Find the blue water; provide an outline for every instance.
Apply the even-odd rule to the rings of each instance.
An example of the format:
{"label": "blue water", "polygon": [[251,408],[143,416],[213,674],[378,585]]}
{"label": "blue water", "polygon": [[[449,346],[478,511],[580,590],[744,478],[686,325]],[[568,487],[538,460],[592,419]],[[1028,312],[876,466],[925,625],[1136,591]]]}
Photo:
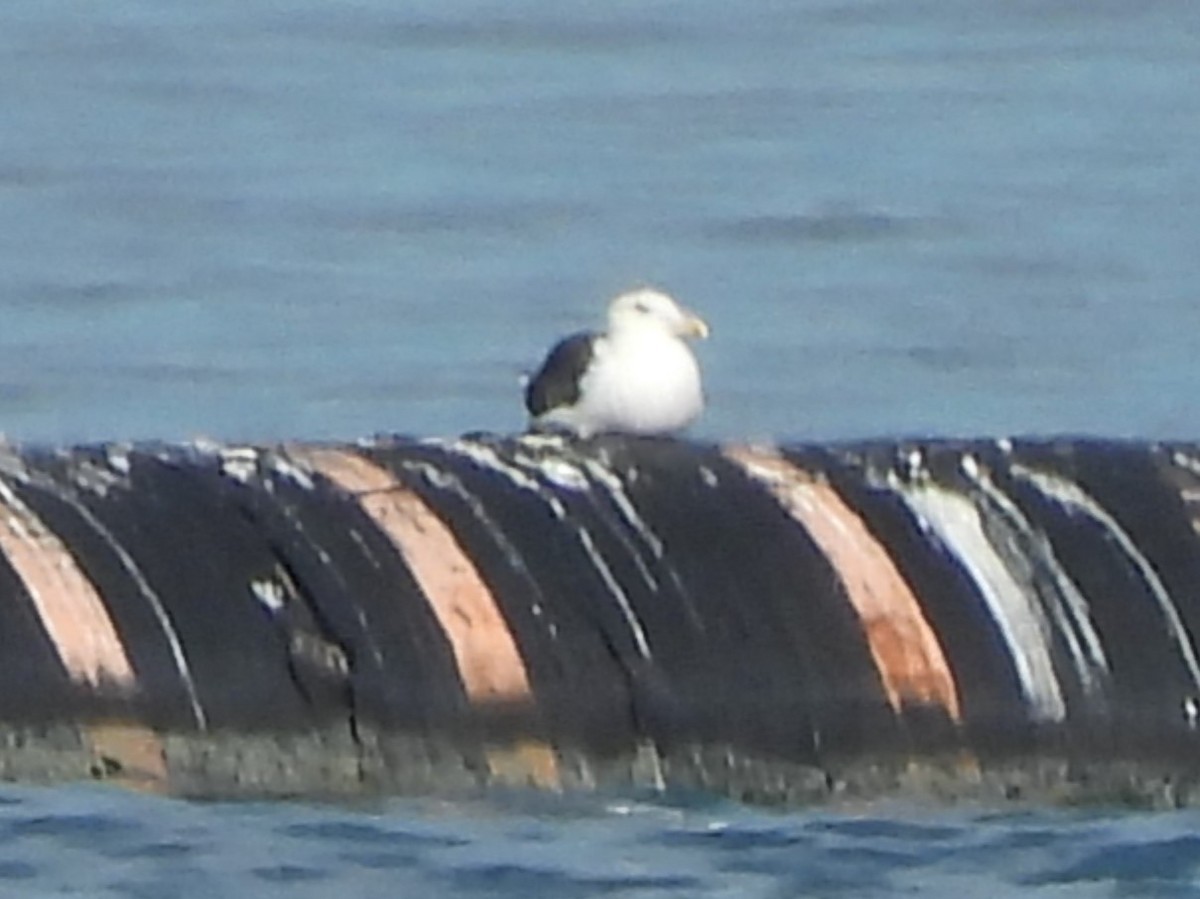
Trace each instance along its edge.
{"label": "blue water", "polygon": [[1200,815],[1194,813],[994,812],[877,807],[781,814],[694,798],[688,802],[520,797],[475,802],[391,801],[369,811],[291,804],[201,804],[85,788],[49,790],[7,788],[0,792],[0,896],[85,895],[99,897],[318,897],[477,896],[642,899],[677,897],[867,897],[909,895],[928,897],[1178,897],[1200,895]]}
{"label": "blue water", "polygon": [[[837,0],[548,3],[215,0],[189,5],[150,0],[5,0],[0,20],[0,429],[12,439],[352,437],[395,430],[424,435],[520,428],[519,379],[557,334],[596,322],[607,296],[641,281],[664,285],[708,317],[715,335],[701,350],[711,402],[697,435],[723,439],[1069,432],[1200,437],[1200,251],[1200,4],[1118,0]],[[891,808],[774,814],[723,805],[554,800],[448,805],[398,802],[372,812],[284,805],[202,805],[74,788],[9,790],[0,795],[0,887],[7,895],[431,895],[573,896],[1200,895],[1196,816],[1044,812],[997,814]]]}
{"label": "blue water", "polygon": [[664,285],[710,318],[715,336],[702,350],[712,406],[696,433],[709,438],[1084,432],[1119,435],[1200,436],[1195,336],[1200,330],[1200,90],[1200,5],[1176,2],[1002,0],[843,0],[550,3],[214,0],[199,4],[6,0],[0,16],[0,429],[15,439],[346,437],[395,430],[423,435],[521,428],[518,380],[559,333],[595,323],[608,296],[639,281]]}

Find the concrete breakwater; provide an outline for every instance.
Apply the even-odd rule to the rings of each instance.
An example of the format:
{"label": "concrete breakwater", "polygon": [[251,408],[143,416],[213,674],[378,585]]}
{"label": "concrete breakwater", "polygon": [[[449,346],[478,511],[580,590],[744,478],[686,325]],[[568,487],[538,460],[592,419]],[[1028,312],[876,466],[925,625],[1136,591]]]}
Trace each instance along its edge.
{"label": "concrete breakwater", "polygon": [[1200,535],[1200,446],[1087,440],[909,441],[758,447],[612,437],[584,441],[476,436],[434,442],[387,436],[353,445],[97,445],[61,449],[5,447],[0,470],[0,776],[38,780],[105,778],[191,795],[337,795],[401,791],[452,792],[505,783],[554,789],[699,788],[773,802],[909,793],[937,799],[976,798],[1194,803],[1200,710]]}

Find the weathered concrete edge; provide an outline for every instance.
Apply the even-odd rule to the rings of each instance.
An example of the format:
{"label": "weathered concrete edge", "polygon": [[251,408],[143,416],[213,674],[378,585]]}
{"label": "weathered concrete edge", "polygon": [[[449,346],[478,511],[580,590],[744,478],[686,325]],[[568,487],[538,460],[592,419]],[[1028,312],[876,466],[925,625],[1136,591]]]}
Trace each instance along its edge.
{"label": "weathered concrete edge", "polygon": [[[1194,804],[1196,681],[1163,663],[1190,653],[1197,611],[1190,585],[1198,565],[1192,456],[1158,446],[936,447],[875,460],[868,447],[833,465],[825,455],[726,453],[774,488],[770,495],[705,447],[615,444],[595,458],[561,446],[527,458],[524,447],[470,443],[449,447],[397,443],[336,457],[379,480],[315,489],[320,481],[300,471],[299,483],[316,497],[310,519],[344,530],[350,501],[391,503],[376,517],[432,510],[441,520],[433,534],[481,568],[470,586],[495,589],[475,621],[508,639],[481,647],[450,613],[466,581],[417,576],[400,594],[405,610],[429,611],[423,636],[367,682],[349,662],[368,638],[389,649],[379,631],[339,636],[324,618],[350,590],[322,592],[322,565],[305,564],[267,508],[297,475],[265,450],[116,456],[101,469],[85,450],[25,459],[9,473],[11,558],[17,563],[10,611],[51,630],[57,656],[11,634],[7,776],[29,781],[106,780],[188,796],[440,795],[525,784],[552,790],[701,790],[745,799],[799,803],[910,796],[935,800]],[[1171,617],[1174,640],[1154,639],[1156,617],[1099,628],[1104,649],[1130,648],[1134,662],[1088,689],[1092,661],[1053,645],[1059,626],[1032,635],[1049,664],[1015,684],[993,673],[914,678],[874,624],[908,622],[936,610],[937,591],[897,592],[896,606],[876,610],[837,589],[831,570],[852,586],[859,571],[804,502],[831,514],[849,499],[859,513],[908,507],[900,564],[912,558],[915,507],[957,537],[950,513],[965,509],[1014,534],[1019,491],[1000,479],[1029,464],[1045,465],[1071,509],[1076,484],[1100,493],[1095,517],[1111,516],[1104,534],[1141,522],[1141,536],[1124,544],[1089,539],[1052,571],[1079,576],[1115,549],[1148,554],[1141,569]],[[577,628],[563,651],[545,638],[529,593],[503,576],[511,561],[488,544],[443,489],[450,483],[495,513],[521,498],[571,531],[610,538],[609,557],[580,538],[574,559],[600,567],[628,555],[630,577],[601,580],[590,598],[626,612],[583,622],[613,639],[608,655],[580,653],[588,628]],[[758,607],[822,613],[807,620],[818,641],[782,644],[705,579],[711,568],[663,593],[639,583],[637,549],[666,540],[680,559],[704,556],[703,542],[689,543],[694,522],[707,521],[733,537],[751,507],[769,514],[770,532],[806,561],[770,590],[746,590]],[[938,660],[927,637],[897,644],[923,648],[917,675],[969,662],[995,609],[964,588],[949,598],[980,613],[963,625],[935,627],[946,657]],[[180,644],[205,677],[135,652],[170,648],[158,632],[137,640],[119,630],[137,624],[127,599],[161,601],[163,622],[194,628]],[[488,535],[524,541],[524,562],[552,585],[584,569],[559,563],[541,544],[551,520],[543,514]],[[973,530],[959,557],[985,551],[1007,569],[1036,561],[1037,542],[991,545]],[[180,560],[207,558],[190,541],[211,539],[238,562],[189,573],[174,570]],[[680,631],[690,610],[731,638],[713,645]],[[742,681],[744,655],[774,675],[773,702],[763,703],[755,680]],[[1089,610],[1130,596],[1118,581],[1084,590]],[[1021,570],[1020,611],[1038,611],[1045,584]],[[628,701],[605,704],[603,670],[627,679]],[[423,574],[421,550],[400,533],[398,562]],[[734,557],[743,585],[762,566],[754,545]],[[98,578],[63,578],[65,562],[91,558]],[[639,657],[614,648],[627,630],[656,652]],[[145,528],[147,506],[121,503],[162,498],[166,517]],[[680,495],[699,503],[684,515],[664,511],[661,500]],[[96,548],[129,557],[124,571],[96,563]],[[513,719],[494,728],[497,698],[513,697]],[[823,654],[832,646],[847,653],[808,668],[803,650]],[[1011,634],[999,655],[1025,656],[1028,646]],[[1034,496],[1025,515],[1038,527],[1047,504]],[[622,516],[609,516],[580,485],[612,501]],[[940,578],[956,572],[936,546],[916,548],[938,556]],[[810,704],[788,704],[797,686],[811,687]],[[709,475],[680,490],[679,472]],[[249,520],[273,536],[252,554],[258,532]],[[131,683],[153,703],[131,703]],[[893,521],[866,517],[886,535]],[[136,577],[156,564],[139,595]],[[385,633],[413,633],[410,619]],[[189,540],[167,542],[181,523]],[[412,695],[423,714],[406,717]],[[145,480],[121,487],[130,470]],[[556,602],[550,589],[532,598]]]}
{"label": "weathered concrete edge", "polygon": [[1025,755],[983,760],[955,751],[903,758],[892,756],[864,757],[817,765],[753,756],[726,744],[692,744],[661,751],[650,743],[606,758],[575,750],[556,750],[553,785],[538,777],[538,757],[549,749],[535,741],[470,746],[434,736],[392,733],[333,726],[293,734],[215,733],[148,734],[140,725],[93,725],[86,734],[69,724],[27,727],[0,726],[0,781],[48,785],[90,782],[181,798],[213,800],[295,799],[338,802],[387,797],[473,798],[494,791],[534,789],[562,794],[663,796],[697,792],[770,807],[853,806],[879,801],[1010,808],[1030,806],[1116,806],[1157,810],[1200,807],[1200,761],[1066,758],[1058,755]]}

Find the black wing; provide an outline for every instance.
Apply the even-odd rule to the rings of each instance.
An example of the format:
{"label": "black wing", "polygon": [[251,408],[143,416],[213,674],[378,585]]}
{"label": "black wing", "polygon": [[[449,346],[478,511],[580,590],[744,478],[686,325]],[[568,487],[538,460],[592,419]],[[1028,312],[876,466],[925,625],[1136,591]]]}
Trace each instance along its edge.
{"label": "black wing", "polygon": [[557,407],[574,404],[580,397],[580,382],[593,357],[594,334],[583,332],[566,337],[553,347],[538,371],[527,384],[525,394],[525,405],[531,415],[537,417]]}

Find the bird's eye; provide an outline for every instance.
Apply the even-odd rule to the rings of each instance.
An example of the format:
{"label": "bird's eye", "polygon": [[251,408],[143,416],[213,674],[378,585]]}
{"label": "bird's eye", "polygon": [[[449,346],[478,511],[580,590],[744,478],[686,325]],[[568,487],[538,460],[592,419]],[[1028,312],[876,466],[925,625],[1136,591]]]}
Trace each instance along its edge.
{"label": "bird's eye", "polygon": [[639,301],[634,306],[636,312],[642,313],[649,313],[650,310],[648,305],[644,302]]}

